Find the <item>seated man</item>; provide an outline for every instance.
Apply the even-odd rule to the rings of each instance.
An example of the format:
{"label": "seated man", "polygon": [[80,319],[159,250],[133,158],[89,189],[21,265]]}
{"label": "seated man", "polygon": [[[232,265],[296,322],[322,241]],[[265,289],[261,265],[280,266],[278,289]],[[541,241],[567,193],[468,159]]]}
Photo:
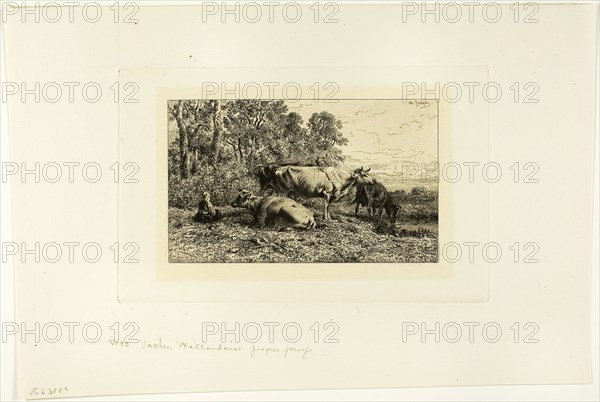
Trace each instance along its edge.
{"label": "seated man", "polygon": [[197,213],[194,218],[195,221],[204,221],[204,214],[206,213],[209,220],[215,221],[221,219],[221,213],[217,208],[216,210],[210,200],[210,192],[204,192],[200,201],[199,204]]}

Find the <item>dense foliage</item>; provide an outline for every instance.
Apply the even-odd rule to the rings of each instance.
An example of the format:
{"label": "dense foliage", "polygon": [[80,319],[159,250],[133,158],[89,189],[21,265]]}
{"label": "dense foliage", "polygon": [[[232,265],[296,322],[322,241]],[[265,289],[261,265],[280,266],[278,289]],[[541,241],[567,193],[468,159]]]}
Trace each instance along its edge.
{"label": "dense foliage", "polygon": [[256,181],[252,174],[253,169],[257,164],[278,163],[317,164],[327,166],[338,166],[344,159],[340,146],[345,145],[348,141],[341,132],[342,124],[334,115],[325,111],[313,114],[306,124],[298,113],[289,110],[283,100],[234,100],[230,101],[208,100],[182,100],[168,102],[169,120],[177,125],[177,135],[169,144],[169,206],[189,209],[194,206],[200,193],[208,190],[216,203],[227,203],[239,188],[256,189]]}
{"label": "dense foliage", "polygon": [[438,190],[429,190],[424,187],[413,187],[409,192],[401,190],[390,193],[393,199],[401,208],[398,213],[398,221],[425,222],[438,222]]}

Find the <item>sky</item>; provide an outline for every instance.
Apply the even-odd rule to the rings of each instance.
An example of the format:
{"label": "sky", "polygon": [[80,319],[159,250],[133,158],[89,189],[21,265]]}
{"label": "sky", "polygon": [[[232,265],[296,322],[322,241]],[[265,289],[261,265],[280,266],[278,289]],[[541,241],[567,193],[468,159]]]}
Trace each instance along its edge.
{"label": "sky", "polygon": [[417,182],[402,175],[403,170],[414,169],[414,165],[407,167],[411,163],[432,167],[438,160],[438,116],[437,103],[433,102],[390,100],[340,100],[335,103],[328,103],[308,101],[288,102],[288,107],[301,115],[306,123],[314,112],[328,111],[341,120],[343,126],[341,131],[350,142],[342,148],[346,159],[343,166],[349,170],[362,166],[371,168],[371,174],[391,190],[403,188],[409,189],[418,184],[428,187],[437,187],[437,183]]}

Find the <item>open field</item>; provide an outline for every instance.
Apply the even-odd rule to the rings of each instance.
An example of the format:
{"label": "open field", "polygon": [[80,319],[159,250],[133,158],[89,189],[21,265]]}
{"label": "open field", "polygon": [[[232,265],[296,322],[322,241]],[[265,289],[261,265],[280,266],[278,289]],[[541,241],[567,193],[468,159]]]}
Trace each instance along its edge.
{"label": "open field", "polygon": [[[197,222],[193,219],[196,211],[173,208],[169,209],[169,262],[204,263],[212,262],[229,263],[340,263],[344,262],[405,263],[438,262],[438,246],[437,223],[402,222],[398,219],[396,232],[384,217],[380,223],[370,217],[364,209],[355,218],[353,206],[339,202],[333,206],[334,220],[324,221],[316,215],[317,227],[313,230],[292,230],[282,231],[282,226],[276,222],[275,226],[261,229],[252,226],[253,219],[249,211],[226,206],[218,207],[224,215],[219,222]],[[318,208],[313,211],[321,212]]]}

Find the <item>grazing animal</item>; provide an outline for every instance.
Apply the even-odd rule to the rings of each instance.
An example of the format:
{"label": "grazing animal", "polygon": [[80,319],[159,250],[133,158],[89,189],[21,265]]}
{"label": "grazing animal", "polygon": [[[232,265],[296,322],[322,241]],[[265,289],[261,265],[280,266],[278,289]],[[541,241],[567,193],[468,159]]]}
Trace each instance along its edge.
{"label": "grazing animal", "polygon": [[370,184],[361,184],[357,186],[356,192],[356,196],[354,201],[355,205],[355,215],[356,217],[361,206],[365,206],[371,216],[378,216],[378,219],[381,219],[384,208],[391,223],[396,222],[397,212],[400,208],[391,197],[384,185],[375,180]]}
{"label": "grazing animal", "polygon": [[222,215],[220,210],[214,208],[214,207],[210,200],[210,192],[204,192],[200,201],[199,202],[198,210],[193,220],[199,221],[203,221],[205,215],[208,216],[208,219],[215,221],[220,219]]}
{"label": "grazing animal", "polygon": [[316,225],[313,212],[290,198],[274,196],[261,197],[253,195],[248,191],[244,190],[240,190],[238,197],[232,203],[232,207],[247,208],[253,213],[255,223],[261,228],[268,224],[272,226],[277,218],[281,218],[296,228],[303,229],[314,229]]}
{"label": "grazing animal", "polygon": [[331,203],[340,199],[355,185],[372,183],[374,179],[368,174],[370,168],[365,170],[362,166],[349,174],[332,167],[285,165],[273,165],[265,166],[261,165],[256,167],[254,172],[258,176],[261,194],[269,191],[281,194],[292,194],[297,197],[316,198],[324,198],[325,202],[323,220],[332,219],[329,210]]}

